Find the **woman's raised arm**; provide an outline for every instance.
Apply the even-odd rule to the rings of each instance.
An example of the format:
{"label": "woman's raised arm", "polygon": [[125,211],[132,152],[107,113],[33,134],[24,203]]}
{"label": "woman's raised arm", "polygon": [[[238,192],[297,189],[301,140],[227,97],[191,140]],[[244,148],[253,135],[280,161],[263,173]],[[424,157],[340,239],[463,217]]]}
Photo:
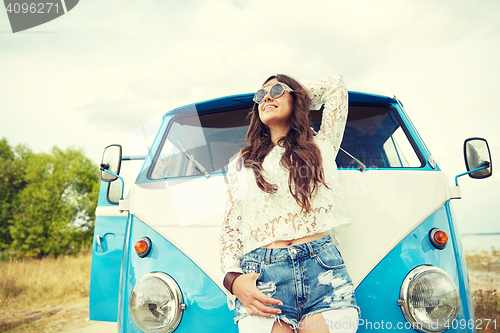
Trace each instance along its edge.
{"label": "woman's raised arm", "polygon": [[306,84],[306,88],[312,100],[311,105],[311,110],[318,110],[324,103],[324,107],[320,131],[316,136],[315,140],[323,141],[332,145],[336,152],[338,152],[342,140],[347,119],[348,109],[348,93],[342,75],[335,75],[323,79]]}

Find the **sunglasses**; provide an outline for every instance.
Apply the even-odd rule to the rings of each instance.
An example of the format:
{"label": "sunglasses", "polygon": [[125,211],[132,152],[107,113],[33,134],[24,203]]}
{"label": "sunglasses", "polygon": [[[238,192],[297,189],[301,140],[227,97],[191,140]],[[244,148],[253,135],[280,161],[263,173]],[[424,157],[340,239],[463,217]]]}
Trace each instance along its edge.
{"label": "sunglasses", "polygon": [[[269,91],[269,95],[270,93],[271,98],[276,99],[280,97],[284,94],[285,91],[290,92],[294,91],[291,89],[286,85],[282,83],[276,83]],[[253,100],[255,103],[260,104],[262,103],[264,99],[268,92],[268,91],[267,91],[263,89],[259,89],[255,94]]]}

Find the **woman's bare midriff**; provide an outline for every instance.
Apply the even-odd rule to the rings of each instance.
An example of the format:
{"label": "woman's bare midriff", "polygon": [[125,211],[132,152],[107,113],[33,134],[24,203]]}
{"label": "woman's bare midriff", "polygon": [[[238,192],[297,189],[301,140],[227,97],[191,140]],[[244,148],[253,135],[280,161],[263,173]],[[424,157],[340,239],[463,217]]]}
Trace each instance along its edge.
{"label": "woman's bare midriff", "polygon": [[285,248],[289,246],[307,243],[323,237],[328,235],[328,231],[326,231],[321,233],[317,233],[313,235],[307,236],[300,238],[292,240],[288,240],[276,241],[268,245],[262,247],[269,248]]}

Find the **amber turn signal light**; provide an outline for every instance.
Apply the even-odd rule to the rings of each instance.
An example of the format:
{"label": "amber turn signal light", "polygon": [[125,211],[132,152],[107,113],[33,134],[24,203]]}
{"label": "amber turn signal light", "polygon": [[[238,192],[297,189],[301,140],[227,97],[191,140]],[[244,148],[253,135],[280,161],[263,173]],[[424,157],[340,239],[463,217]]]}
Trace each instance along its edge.
{"label": "amber turn signal light", "polygon": [[430,230],[429,235],[429,239],[433,246],[441,250],[445,248],[449,237],[447,233],[437,228],[434,228]]}
{"label": "amber turn signal light", "polygon": [[152,246],[151,240],[147,237],[143,237],[138,241],[135,244],[134,248],[139,257],[143,258],[147,256],[150,253]]}

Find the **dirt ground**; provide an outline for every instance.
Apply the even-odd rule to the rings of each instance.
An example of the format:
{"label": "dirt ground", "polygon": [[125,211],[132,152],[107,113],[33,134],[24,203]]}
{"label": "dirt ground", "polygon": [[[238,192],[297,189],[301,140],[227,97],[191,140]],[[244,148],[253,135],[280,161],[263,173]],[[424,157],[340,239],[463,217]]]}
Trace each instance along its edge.
{"label": "dirt ground", "polygon": [[114,332],[117,332],[117,323],[89,321],[88,298],[85,301],[76,303],[58,306],[24,310],[6,312],[0,313],[0,332],[51,332],[74,333]]}
{"label": "dirt ground", "polygon": [[117,332],[117,323],[116,323],[92,321],[87,325],[73,328],[61,331],[59,332],[68,333],[83,333],[106,332]]}

